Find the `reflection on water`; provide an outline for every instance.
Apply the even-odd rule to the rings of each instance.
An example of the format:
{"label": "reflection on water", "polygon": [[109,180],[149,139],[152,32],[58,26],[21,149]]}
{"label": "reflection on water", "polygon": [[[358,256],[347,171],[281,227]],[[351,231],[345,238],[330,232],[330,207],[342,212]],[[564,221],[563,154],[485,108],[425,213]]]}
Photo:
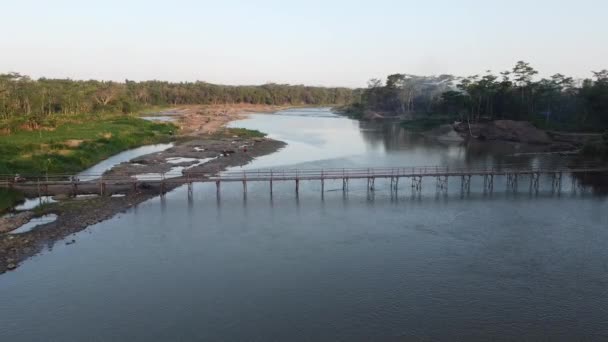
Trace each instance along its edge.
{"label": "reflection on water", "polygon": [[32,219],[27,223],[23,225],[15,230],[11,231],[10,234],[20,234],[28,232],[34,229],[39,226],[56,221],[57,219],[57,215],[53,214],[49,214],[44,216]]}
{"label": "reflection on water", "polygon": [[[486,341],[491,340],[603,340],[608,334],[607,320],[608,204],[604,198],[565,186],[561,194],[552,193],[545,178],[538,194],[509,192],[503,179],[497,179],[493,195],[477,190],[463,196],[458,191],[458,180],[452,179],[447,194],[437,194],[432,179],[423,185],[421,194],[413,194],[405,181],[397,195],[389,191],[389,182],[376,181],[376,192],[368,192],[365,181],[350,183],[348,193],[341,192],[341,181],[327,181],[323,196],[319,182],[302,182],[298,197],[292,182],[276,183],[271,197],[268,183],[250,183],[245,197],[240,183],[222,184],[219,199],[214,184],[196,184],[191,197],[185,186],[76,235],[76,245],[58,244],[42,257],[27,260],[17,271],[0,276],[0,341],[56,340],[69,341],[89,340],[91,335],[100,340],[436,340]],[[435,165],[468,165],[489,163],[549,163],[561,161],[538,156],[514,157],[512,152],[494,152],[463,145],[443,145],[392,127],[376,126],[329,115],[291,112],[286,115],[256,115],[232,125],[265,131],[274,137],[288,139],[289,145],[278,153],[256,159],[248,168],[279,166],[309,168]],[[481,189],[483,180],[473,179],[472,188]]]}
{"label": "reflection on water", "polygon": [[80,181],[89,181],[97,179],[105,172],[111,169],[115,166],[121,163],[126,162],[138,157],[149,154],[163,151],[173,147],[173,142],[168,144],[163,144],[149,145],[122,152],[105,160],[82,172],[78,176]]}
{"label": "reflection on water", "polygon": [[231,127],[243,127],[269,132],[270,137],[288,142],[288,146],[278,153],[260,158],[244,168],[257,168],[276,167],[289,165],[293,167],[383,167],[387,166],[402,167],[412,166],[489,167],[499,167],[503,165],[555,166],[570,163],[568,158],[553,154],[528,154],[518,153],[531,149],[518,144],[494,142],[446,143],[401,128],[397,122],[361,122],[337,116],[326,109],[315,108],[312,116],[306,111],[300,112],[293,110],[272,115],[252,115],[249,119],[233,122]]}
{"label": "reflection on water", "polygon": [[43,196],[39,197],[30,199],[25,199],[25,202],[15,207],[14,210],[18,211],[22,211],[29,210],[33,209],[44,204],[57,202],[51,197],[53,196]]}

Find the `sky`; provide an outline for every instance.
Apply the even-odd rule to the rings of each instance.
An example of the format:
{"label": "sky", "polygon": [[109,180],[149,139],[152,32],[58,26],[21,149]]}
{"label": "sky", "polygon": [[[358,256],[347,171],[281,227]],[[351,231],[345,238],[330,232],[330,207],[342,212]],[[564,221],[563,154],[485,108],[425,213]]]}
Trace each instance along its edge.
{"label": "sky", "polygon": [[34,77],[117,80],[204,81],[223,84],[261,84],[269,82],[329,86],[364,87],[370,78],[383,78],[394,73],[430,75],[447,73],[462,76],[508,70],[519,60],[526,60],[545,77],[560,72],[576,78],[590,77],[592,71],[608,69],[608,0],[415,0],[323,0],[292,1],[288,0],[167,0],[163,1],[151,0],[0,0],[0,73],[17,72]]}

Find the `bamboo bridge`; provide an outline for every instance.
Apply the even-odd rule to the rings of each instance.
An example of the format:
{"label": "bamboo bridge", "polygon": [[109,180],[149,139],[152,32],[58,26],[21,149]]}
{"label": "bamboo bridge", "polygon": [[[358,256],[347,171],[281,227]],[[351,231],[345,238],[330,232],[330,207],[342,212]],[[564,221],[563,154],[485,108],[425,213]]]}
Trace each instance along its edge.
{"label": "bamboo bridge", "polygon": [[[293,182],[295,193],[299,194],[301,181],[320,181],[321,193],[325,192],[326,181],[340,181],[344,192],[348,191],[350,182],[360,180],[367,182],[367,189],[373,192],[376,188],[376,180],[383,179],[390,183],[390,190],[396,192],[405,181],[409,181],[405,186],[409,185],[414,192],[421,192],[423,185],[423,179],[433,179],[437,192],[448,192],[448,180],[456,178],[460,180],[460,191],[470,193],[472,177],[483,178],[483,192],[494,192],[495,177],[505,177],[507,190],[517,190],[519,186],[528,182],[530,191],[539,192],[542,176],[550,179],[552,190],[561,190],[564,175],[570,175],[574,186],[576,182],[575,175],[598,173],[608,173],[608,165],[586,165],[572,167],[536,167],[517,165],[508,165],[497,167],[399,167],[365,168],[299,169],[266,169],[222,172],[218,174],[195,172],[165,173],[137,175],[53,175],[19,176],[0,175],[0,187],[16,189],[32,196],[97,194],[108,195],[144,189],[157,189],[162,194],[178,186],[187,185],[190,194],[194,183],[215,183],[219,196],[222,183],[242,183],[243,193],[247,194],[248,184],[252,182],[266,182],[272,195],[275,182]],[[88,181],[80,181],[81,176]]]}

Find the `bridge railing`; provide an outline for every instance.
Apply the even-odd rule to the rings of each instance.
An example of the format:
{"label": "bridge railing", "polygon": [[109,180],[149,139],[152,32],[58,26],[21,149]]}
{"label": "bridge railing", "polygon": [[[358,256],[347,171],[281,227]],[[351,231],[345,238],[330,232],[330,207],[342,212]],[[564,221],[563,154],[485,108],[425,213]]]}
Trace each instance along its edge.
{"label": "bridge railing", "polygon": [[473,175],[519,173],[540,173],[600,171],[608,170],[608,167],[603,169],[597,167],[587,166],[574,168],[562,167],[556,167],[552,168],[544,167],[524,167],[511,165],[497,167],[483,168],[459,167],[440,167],[436,166],[420,167],[403,167],[369,168],[299,169],[268,169],[237,171],[228,171],[212,177],[212,179],[221,180],[248,179],[252,180],[259,179],[272,179],[276,180],[287,179],[294,179],[323,178],[328,179],[335,178],[398,177],[458,175],[464,175],[469,174]]}
{"label": "bridge railing", "polygon": [[119,183],[157,181],[175,182],[206,181],[264,180],[323,179],[389,177],[441,176],[500,174],[550,173],[603,172],[608,172],[608,164],[583,163],[572,167],[559,166],[551,167],[540,167],[518,164],[503,164],[490,167],[478,166],[425,166],[403,167],[357,168],[290,169],[259,169],[235,171],[236,170],[227,171],[216,174],[186,170],[178,172],[154,173],[88,174],[71,175],[67,174],[32,175],[14,175],[0,174],[0,186],[8,186],[16,183],[25,182],[29,184],[62,185],[68,184],[99,183]]}

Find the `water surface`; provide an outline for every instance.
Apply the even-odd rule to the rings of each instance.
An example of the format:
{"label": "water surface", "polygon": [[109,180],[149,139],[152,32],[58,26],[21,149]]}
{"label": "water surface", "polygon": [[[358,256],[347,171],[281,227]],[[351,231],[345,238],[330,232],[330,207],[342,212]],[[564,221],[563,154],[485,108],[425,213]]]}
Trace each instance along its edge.
{"label": "water surface", "polygon": [[82,172],[78,176],[80,181],[89,181],[97,179],[105,172],[111,169],[115,166],[124,162],[127,162],[135,158],[152,153],[161,152],[174,146],[172,142],[167,144],[159,144],[142,146],[131,150],[124,151],[101,162]]}
{"label": "water surface", "polygon": [[[250,184],[246,198],[240,184],[223,184],[219,200],[214,185],[196,185],[191,199],[185,186],[69,238],[78,241],[69,247],[61,243],[0,278],[0,341],[54,340],[69,341],[95,340],[161,341],[172,340],[230,341],[307,340],[473,340],[604,340],[608,338],[608,205],[605,198],[566,184],[560,193],[551,192],[550,179],[541,179],[541,192],[530,194],[523,185],[519,192],[507,191],[505,181],[497,178],[494,194],[484,194],[479,179],[474,179],[471,194],[459,193],[459,180],[453,179],[446,194],[436,194],[434,180],[424,181],[422,194],[413,193],[405,180],[397,194],[389,192],[388,182],[378,180],[375,193],[367,191],[365,182],[352,182],[348,194],[341,191],[341,182],[328,182],[323,197],[318,182],[303,182],[297,197],[292,183],[276,183],[271,197],[268,184]],[[259,158],[244,168],[283,167],[354,167],[444,165],[557,164],[567,162],[553,156],[516,155],[508,148],[438,144],[390,125],[365,124],[339,117],[326,110],[316,109],[255,116],[232,125],[265,131],[290,144],[280,152]]]}

